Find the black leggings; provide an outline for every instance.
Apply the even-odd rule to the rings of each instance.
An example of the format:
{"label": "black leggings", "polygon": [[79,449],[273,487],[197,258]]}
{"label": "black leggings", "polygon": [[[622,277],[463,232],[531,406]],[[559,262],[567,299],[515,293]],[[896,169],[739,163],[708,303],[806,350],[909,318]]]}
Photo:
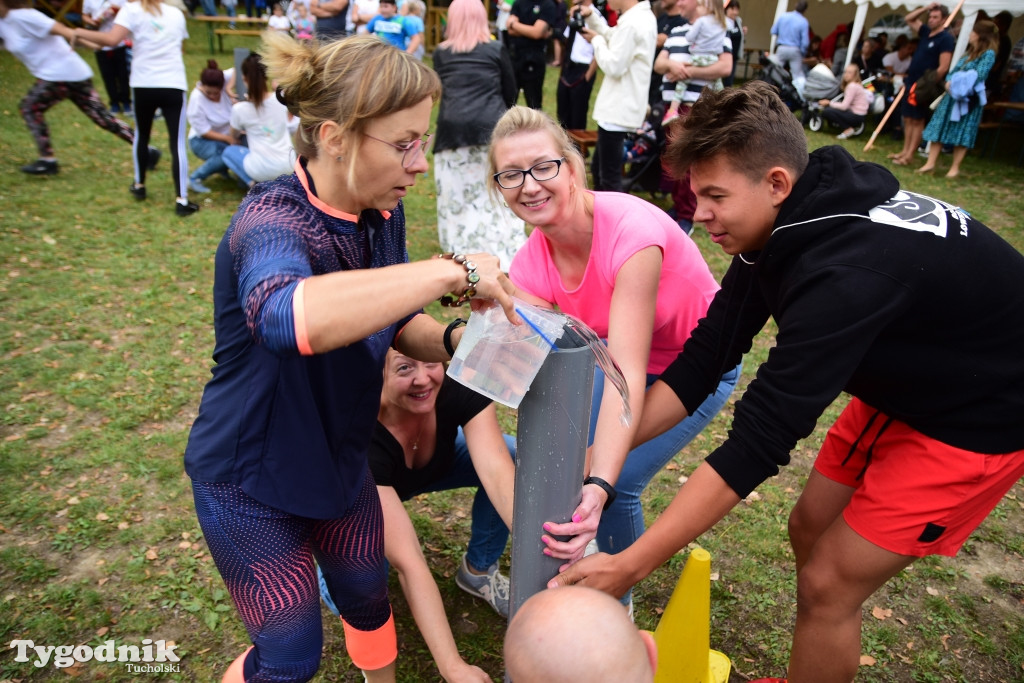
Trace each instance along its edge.
{"label": "black leggings", "polygon": [[109,98],[111,108],[119,108],[127,113],[131,107],[131,92],[129,84],[129,69],[127,47],[123,45],[109,50],[96,50],[95,55],[97,64]]}
{"label": "black leggings", "polygon": [[622,175],[624,159],[624,144],[626,137],[626,132],[608,131],[598,126],[597,139],[591,167],[593,178],[594,189],[600,191],[622,191]]}
{"label": "black leggings", "polygon": [[556,93],[557,103],[557,116],[560,124],[567,129],[586,129],[587,116],[592,89],[596,78],[587,81],[584,76],[590,66],[570,61],[561,73]]}
{"label": "black leggings", "polygon": [[148,150],[154,117],[157,109],[161,109],[168,131],[170,151],[172,159],[171,167],[176,197],[187,197],[187,185],[183,180],[188,176],[188,158],[186,152],[186,119],[184,115],[187,95],[185,91],[171,88],[133,88],[136,124],[134,148],[134,174],[135,184],[144,185],[148,161]]}

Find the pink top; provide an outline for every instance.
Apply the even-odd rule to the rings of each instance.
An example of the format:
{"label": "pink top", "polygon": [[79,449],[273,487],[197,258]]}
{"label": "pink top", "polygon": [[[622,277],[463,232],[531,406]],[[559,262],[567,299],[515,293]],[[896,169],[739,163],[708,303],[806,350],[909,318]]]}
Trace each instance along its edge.
{"label": "pink top", "polygon": [[851,81],[846,87],[843,92],[843,99],[839,102],[834,102],[828,106],[835,109],[844,110],[849,110],[851,113],[862,116],[867,114],[871,100],[869,92],[858,81]]}
{"label": "pink top", "polygon": [[664,255],[660,276],[648,373],[659,374],[676,358],[699,319],[705,315],[711,300],[719,288],[697,246],[663,210],[629,194],[610,192],[594,192],[594,227],[590,257],[582,281],[575,290],[566,290],[551,258],[550,243],[541,230],[534,230],[512,261],[509,275],[517,287],[558,306],[560,310],[583,320],[602,338],[608,339],[609,311],[615,279],[619,269],[632,255],[649,246],[658,246]]}

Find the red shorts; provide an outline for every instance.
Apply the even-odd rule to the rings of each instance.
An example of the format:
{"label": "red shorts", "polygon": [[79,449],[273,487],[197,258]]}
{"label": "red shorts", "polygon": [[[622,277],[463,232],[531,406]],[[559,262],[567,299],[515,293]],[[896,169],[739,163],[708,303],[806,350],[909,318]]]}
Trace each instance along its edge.
{"label": "red shorts", "polygon": [[986,455],[953,447],[926,436],[854,398],[829,430],[815,464],[815,469],[828,479],[856,489],[843,512],[844,520],[854,531],[873,544],[896,554],[921,557],[933,554],[953,556],[1008,491],[1024,474],[1024,450],[1000,455]]}

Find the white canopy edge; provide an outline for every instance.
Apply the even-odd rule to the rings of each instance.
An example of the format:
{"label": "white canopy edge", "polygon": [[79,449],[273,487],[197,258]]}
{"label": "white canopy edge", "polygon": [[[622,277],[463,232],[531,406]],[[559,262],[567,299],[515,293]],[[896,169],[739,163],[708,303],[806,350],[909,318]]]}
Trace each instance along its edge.
{"label": "white canopy edge", "polygon": [[[991,16],[1005,10],[1016,16],[1024,15],[1024,0],[966,0],[961,10],[964,20],[953,55],[951,64],[955,64],[966,49],[971,31],[977,18],[978,10],[984,10]],[[862,33],[869,4],[874,7],[890,7],[894,9],[902,9],[908,11],[931,4],[932,0],[831,0],[831,2],[840,2],[857,5],[849,45],[856,45]],[[789,0],[778,0],[774,21],[787,11]],[[847,52],[845,65],[849,64],[854,54],[854,50],[850,48]],[[776,37],[771,37],[770,51],[774,54],[776,46]],[[948,2],[949,5],[955,6],[955,2]]]}

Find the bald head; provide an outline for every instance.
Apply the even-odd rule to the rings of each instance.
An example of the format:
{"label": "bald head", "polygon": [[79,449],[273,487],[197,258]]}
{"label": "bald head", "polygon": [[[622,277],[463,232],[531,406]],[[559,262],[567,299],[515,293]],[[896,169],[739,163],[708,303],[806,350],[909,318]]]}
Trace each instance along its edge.
{"label": "bald head", "polygon": [[603,592],[578,586],[568,586],[543,591],[531,597],[516,613],[506,634],[504,646],[506,671],[514,683],[593,683],[598,680],[651,683],[656,663],[656,651],[651,634],[639,631],[629,619],[623,605]]}

